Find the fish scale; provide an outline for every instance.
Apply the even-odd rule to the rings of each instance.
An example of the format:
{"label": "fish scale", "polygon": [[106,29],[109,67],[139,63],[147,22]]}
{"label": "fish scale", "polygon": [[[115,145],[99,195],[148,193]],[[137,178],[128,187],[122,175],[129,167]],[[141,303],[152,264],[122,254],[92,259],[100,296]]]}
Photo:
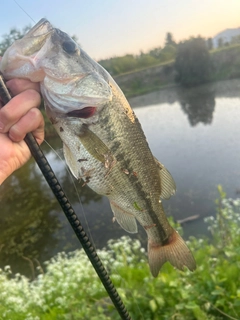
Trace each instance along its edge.
{"label": "fish scale", "polygon": [[45,102],[46,112],[48,116],[63,142],[64,155],[66,162],[74,176],[78,179],[83,179],[85,183],[97,193],[107,196],[116,219],[122,228],[131,233],[137,232],[137,220],[147,233],[148,241],[148,260],[152,275],[156,277],[163,264],[168,261],[175,267],[182,270],[185,266],[191,270],[196,268],[195,260],[183,239],[170,225],[166,217],[160,198],[169,199],[175,192],[176,188],[174,180],[169,172],[152,154],[138,119],[129,105],[123,93],[108,73],[92,59],[65,33],[53,27],[46,19],[43,19],[21,39],[15,42],[5,53],[1,61],[0,69],[6,79],[18,77],[25,78],[40,83],[41,92]]}
{"label": "fish scale", "polygon": [[[97,135],[99,135],[115,156],[119,163],[118,168],[111,168],[112,174],[108,176],[116,191],[113,195],[108,195],[110,201],[117,202],[126,212],[130,211],[134,211],[134,215],[144,227],[156,225],[158,227],[147,232],[154,233],[154,236],[160,238],[163,243],[167,238],[167,233],[171,228],[164,217],[164,229],[158,220],[163,216],[155,213],[163,213],[162,205],[159,202],[159,196],[161,192],[160,182],[156,164],[149,148],[145,137],[138,121],[124,97],[121,93],[117,92],[112,102],[107,107],[103,109],[99,115],[99,123],[106,123],[109,125],[105,126],[94,124],[88,127]],[[108,178],[100,182],[104,184],[109,184]],[[134,203],[138,204],[140,210],[134,209]],[[132,171],[137,172],[137,178],[131,174]],[[135,148],[139,155],[136,157],[133,151]],[[93,181],[88,185],[94,190]],[[114,129],[114,139],[111,132],[114,128],[119,128],[118,130]],[[115,86],[111,84],[112,90],[116,92]],[[130,174],[125,174],[123,169],[127,170]],[[127,114],[131,113],[130,120]],[[155,194],[156,196],[151,197],[150,194]],[[131,185],[126,180],[130,180]],[[147,211],[148,215],[143,214]],[[129,189],[125,188],[129,185]],[[126,113],[125,110],[130,111]]]}
{"label": "fish scale", "polygon": [[[100,129],[98,125],[94,124],[88,127],[97,135],[98,134],[109,148],[116,158],[119,164],[120,170],[116,171],[117,176],[117,180],[133,178],[132,179],[133,184],[139,182],[142,177],[142,184],[149,185],[149,190],[154,191],[159,197],[160,193],[160,184],[156,165],[147,144],[146,139],[140,127],[138,120],[134,116],[134,124],[130,121],[122,110],[121,106],[127,102],[114,98],[110,106],[102,111],[99,116],[99,123],[101,123],[102,116],[108,119],[108,126]],[[112,138],[111,130],[115,128],[120,128],[114,134],[116,138]],[[127,169],[130,174],[126,175],[121,169]],[[133,148],[139,153],[137,159],[133,150]],[[118,103],[120,111],[116,112],[116,106]],[[137,177],[131,175],[132,171],[137,173]],[[108,116],[102,115],[105,111],[109,114]],[[121,182],[121,186],[125,186],[125,184]],[[122,100],[126,99],[122,95]],[[141,189],[146,191],[146,187]],[[147,196],[145,191],[143,196]],[[153,185],[155,189],[151,190]],[[133,199],[137,200],[135,195]],[[143,166],[143,163],[148,164]],[[131,188],[132,184],[128,186]],[[115,148],[116,144],[118,148]]]}

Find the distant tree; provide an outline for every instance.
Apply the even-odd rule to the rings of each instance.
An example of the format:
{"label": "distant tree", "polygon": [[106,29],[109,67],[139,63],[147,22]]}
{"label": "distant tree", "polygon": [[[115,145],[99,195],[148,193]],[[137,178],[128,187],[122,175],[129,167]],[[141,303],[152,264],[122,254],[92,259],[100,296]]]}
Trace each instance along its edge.
{"label": "distant tree", "polygon": [[223,39],[221,37],[217,39],[219,40],[217,41],[218,43],[218,48],[221,48],[223,45]]}
{"label": "distant tree", "polygon": [[115,57],[108,59],[104,60],[100,60],[99,62],[111,75],[115,75],[127,72],[132,71],[137,69],[137,60],[135,56],[130,54],[127,54],[127,55],[120,57]]}
{"label": "distant tree", "polygon": [[158,62],[158,60],[154,57],[148,53],[144,54],[140,54],[140,55],[136,57],[137,61],[137,68],[139,69],[154,65],[156,65]]}
{"label": "distant tree", "polygon": [[170,45],[171,45],[175,46],[176,44],[174,40],[173,41],[173,37],[172,33],[168,32],[167,32],[165,40],[165,46]]}
{"label": "distant tree", "polygon": [[171,45],[167,45],[161,50],[160,54],[160,58],[162,62],[172,60],[176,58],[176,50],[177,52],[176,46]]}
{"label": "distant tree", "polygon": [[240,44],[240,35],[232,37],[231,42],[231,44]]}
{"label": "distant tree", "polygon": [[23,28],[22,31],[15,28],[10,29],[10,31],[8,34],[4,34],[2,37],[2,41],[0,43],[0,56],[2,56],[9,46],[15,41],[22,38],[26,33],[30,30],[31,26],[27,26]]}
{"label": "distant tree", "polygon": [[175,80],[184,86],[192,86],[200,84],[208,81],[210,74],[210,56],[204,39],[200,37],[192,38],[186,41],[178,43],[177,52],[175,63],[175,69],[177,74]]}
{"label": "distant tree", "polygon": [[213,42],[212,38],[208,38],[207,41],[207,46],[209,51],[213,49]]}
{"label": "distant tree", "polygon": [[158,59],[160,56],[162,48],[160,47],[156,47],[158,48],[151,49],[149,52],[150,55],[155,58]]}

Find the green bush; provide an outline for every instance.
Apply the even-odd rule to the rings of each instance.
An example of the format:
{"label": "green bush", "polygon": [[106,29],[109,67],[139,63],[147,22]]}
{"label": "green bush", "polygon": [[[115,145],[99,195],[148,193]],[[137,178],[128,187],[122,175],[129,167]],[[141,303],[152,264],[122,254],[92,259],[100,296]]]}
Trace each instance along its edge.
{"label": "green bush", "polygon": [[204,83],[210,80],[210,73],[211,69],[210,56],[206,44],[205,39],[200,37],[194,38],[194,37],[187,40],[179,43],[177,49],[175,64],[176,76],[176,81],[182,85],[187,87],[194,86]]}
{"label": "green bush", "polygon": [[[154,319],[191,320],[240,319],[240,199],[235,200],[227,199],[219,186],[220,197],[217,201],[217,211],[216,218],[212,217],[207,218],[206,222],[212,235],[212,240],[191,238],[188,243],[195,256],[198,267],[196,271],[192,273],[186,270],[181,272],[176,270],[167,263],[162,269],[157,279],[153,278],[150,274],[147,262],[146,252],[141,246],[139,241],[124,237],[116,241],[109,241],[107,249],[101,250],[99,254],[108,269],[109,273],[133,319]],[[119,319],[118,315],[83,251],[79,250],[69,254],[61,253],[46,263],[46,273],[40,275],[32,282],[19,274],[13,276],[8,266],[0,272],[0,319],[22,320],[89,319]]]}

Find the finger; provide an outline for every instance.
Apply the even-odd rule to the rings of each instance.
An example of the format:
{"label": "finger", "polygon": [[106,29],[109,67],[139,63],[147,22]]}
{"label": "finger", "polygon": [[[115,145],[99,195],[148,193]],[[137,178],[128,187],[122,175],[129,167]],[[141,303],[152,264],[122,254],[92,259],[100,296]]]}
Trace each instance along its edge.
{"label": "finger", "polygon": [[5,133],[9,131],[10,127],[14,125],[23,116],[32,108],[35,108],[39,106],[41,102],[41,98],[39,93],[34,90],[30,89],[26,91],[24,91],[11,99],[0,111],[0,124],[1,122],[0,129],[1,127],[0,132],[4,132]]}
{"label": "finger", "polygon": [[15,124],[10,128],[9,133],[9,138],[15,142],[19,142],[22,141],[28,132],[32,132],[39,144],[43,141],[44,137],[44,122],[43,117],[40,111],[36,108],[32,108]]}
{"label": "finger", "polygon": [[40,92],[40,84],[37,82],[32,82],[29,80],[25,79],[21,79],[15,78],[16,79],[12,79],[6,82],[7,87],[8,87],[13,95],[16,95],[23,91],[30,89],[36,90],[36,91]]}

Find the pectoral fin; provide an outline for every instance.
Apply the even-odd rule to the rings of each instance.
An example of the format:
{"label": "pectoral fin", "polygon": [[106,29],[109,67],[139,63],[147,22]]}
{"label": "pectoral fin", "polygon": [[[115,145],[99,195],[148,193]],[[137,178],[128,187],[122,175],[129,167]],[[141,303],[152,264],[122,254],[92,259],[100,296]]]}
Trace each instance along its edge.
{"label": "pectoral fin", "polygon": [[156,163],[159,170],[160,181],[161,185],[161,191],[160,198],[167,199],[168,199],[173,195],[175,194],[176,190],[176,186],[175,182],[170,173],[165,167],[163,164],[162,164],[155,158]]}
{"label": "pectoral fin", "polygon": [[130,233],[137,233],[138,231],[136,220],[134,216],[121,208],[114,202],[112,201],[110,201],[111,208],[117,221],[124,230]]}
{"label": "pectoral fin", "polygon": [[81,128],[80,135],[79,133],[79,138],[82,144],[85,148],[94,158],[103,163],[105,163],[105,156],[103,155],[108,155],[111,153],[109,149],[100,138],[85,125],[84,124]]}

